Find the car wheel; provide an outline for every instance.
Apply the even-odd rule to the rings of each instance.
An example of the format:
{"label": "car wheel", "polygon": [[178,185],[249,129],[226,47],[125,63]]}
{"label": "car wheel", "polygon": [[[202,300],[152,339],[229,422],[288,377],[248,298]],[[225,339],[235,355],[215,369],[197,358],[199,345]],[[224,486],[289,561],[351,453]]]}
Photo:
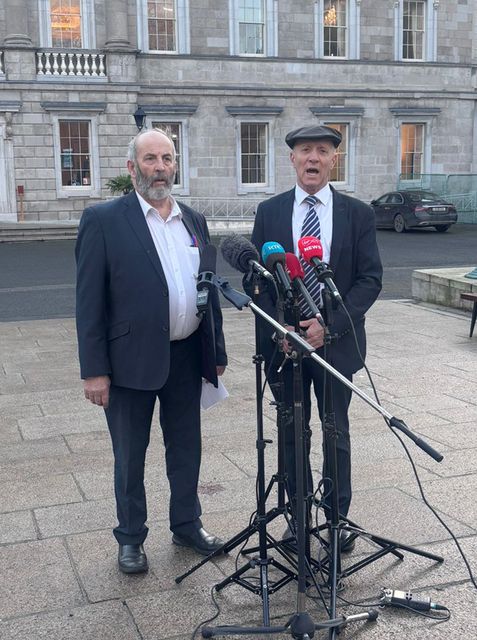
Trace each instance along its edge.
{"label": "car wheel", "polygon": [[406,227],[404,219],[402,215],[398,213],[394,218],[394,230],[398,233],[402,233],[406,231]]}
{"label": "car wheel", "polygon": [[442,233],[447,231],[450,227],[450,225],[439,225],[435,227],[436,231]]}

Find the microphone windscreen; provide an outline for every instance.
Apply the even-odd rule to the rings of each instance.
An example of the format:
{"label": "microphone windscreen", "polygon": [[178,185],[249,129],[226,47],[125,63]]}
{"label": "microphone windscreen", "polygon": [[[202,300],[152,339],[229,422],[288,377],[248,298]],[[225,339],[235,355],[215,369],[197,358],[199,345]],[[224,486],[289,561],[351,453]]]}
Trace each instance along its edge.
{"label": "microphone windscreen", "polygon": [[304,279],[304,273],[303,268],[299,260],[295,254],[287,252],[285,255],[286,257],[286,267],[290,277],[292,281],[296,278]]}
{"label": "microphone windscreen", "polygon": [[262,257],[262,261],[265,265],[268,270],[273,270],[273,266],[278,262],[281,262],[285,266],[285,252],[283,247],[278,242],[270,241],[263,244],[261,252]]}
{"label": "microphone windscreen", "polygon": [[206,244],[201,252],[198,273],[209,272],[216,273],[216,265],[217,251],[216,247],[212,244]]}
{"label": "microphone windscreen", "polygon": [[306,236],[298,239],[298,246],[300,254],[305,261],[309,263],[312,258],[317,258],[321,261],[323,257],[323,248],[320,240],[313,236]]}
{"label": "microphone windscreen", "polygon": [[243,273],[247,273],[250,269],[249,262],[251,260],[259,261],[259,255],[255,246],[247,239],[237,234],[232,234],[223,239],[220,245],[221,252],[224,259],[227,263],[237,270]]}

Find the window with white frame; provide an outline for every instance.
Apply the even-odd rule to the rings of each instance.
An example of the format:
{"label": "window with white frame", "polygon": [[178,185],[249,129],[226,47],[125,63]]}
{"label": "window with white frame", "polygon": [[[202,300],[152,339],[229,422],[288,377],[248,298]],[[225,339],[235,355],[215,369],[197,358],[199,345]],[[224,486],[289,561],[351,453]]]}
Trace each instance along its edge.
{"label": "window with white frame", "polygon": [[265,13],[264,0],[239,0],[238,22],[239,34],[239,54],[263,55],[265,51]]}
{"label": "window with white frame", "polygon": [[94,0],[39,0],[40,30],[40,42],[43,47],[50,47],[70,49],[88,49],[95,48],[95,27]]}
{"label": "window with white frame", "polygon": [[406,60],[424,60],[425,30],[425,16],[426,2],[423,0],[404,0],[403,5],[403,12],[402,35],[403,40],[402,47],[402,58]]}
{"label": "window with white frame", "polygon": [[240,181],[243,186],[251,186],[266,185],[268,182],[268,123],[254,122],[240,122]]}
{"label": "window with white frame", "polygon": [[394,7],[395,41],[395,59],[405,61],[437,61],[437,14],[439,7],[439,2],[426,0],[396,0]]}
{"label": "window with white frame", "polygon": [[317,0],[315,4],[314,16],[315,28],[315,57],[358,59],[360,47],[360,10],[361,4],[360,0]]}
{"label": "window with white frame", "polygon": [[348,40],[347,27],[348,18],[347,13],[348,9],[347,4],[347,0],[324,0],[323,23],[323,53],[324,57],[339,57],[343,58],[347,57],[347,44]]}
{"label": "window with white frame", "polygon": [[277,30],[278,0],[229,0],[230,46],[231,55],[256,56],[276,56],[278,34]]}
{"label": "window with white frame", "polygon": [[152,123],[152,127],[166,132],[173,140],[176,153],[176,163],[177,167],[174,185],[179,188],[183,187],[183,177],[184,173],[183,160],[183,143],[182,122],[166,121],[158,121],[154,120]]}
{"label": "window with white frame", "polygon": [[177,37],[176,30],[177,24],[176,11],[176,4],[175,0],[147,0],[148,31],[149,51],[160,51],[177,52]]}
{"label": "window with white frame", "polygon": [[339,131],[342,136],[342,140],[336,151],[336,163],[331,173],[330,180],[331,182],[336,183],[345,184],[349,182],[349,150],[348,152],[349,127],[349,123],[342,123],[326,122],[326,125]]}
{"label": "window with white frame", "polygon": [[425,123],[402,123],[400,127],[401,147],[401,153],[400,172],[402,180],[411,180],[418,179],[424,171],[425,130]]}
{"label": "window with white frame", "polygon": [[58,197],[87,196],[100,196],[100,180],[97,127],[97,116],[78,115],[73,113],[66,115],[56,114],[52,115],[55,154],[56,182],[57,193]]}
{"label": "window with white frame", "polygon": [[138,45],[142,51],[158,53],[190,53],[189,23],[189,0],[137,0]]}
{"label": "window with white frame", "polygon": [[60,154],[61,164],[61,183],[62,187],[90,187],[91,183],[91,168],[90,155],[91,145],[90,120],[60,119],[58,123],[59,127]]}

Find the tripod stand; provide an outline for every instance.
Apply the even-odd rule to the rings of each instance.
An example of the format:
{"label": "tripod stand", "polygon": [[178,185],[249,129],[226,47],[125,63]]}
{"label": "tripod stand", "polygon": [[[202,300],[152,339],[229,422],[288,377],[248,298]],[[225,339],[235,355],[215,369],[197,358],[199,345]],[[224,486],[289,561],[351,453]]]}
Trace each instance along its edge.
{"label": "tripod stand", "polygon": [[[264,484],[259,480],[259,505],[255,522],[234,537],[221,548],[206,558],[175,580],[178,583],[221,552],[228,552],[247,539],[253,533],[259,530],[260,550],[260,588],[253,587],[241,577],[250,568],[256,567],[256,561],[247,564],[215,587],[217,591],[233,581],[262,596],[263,615],[264,627],[204,627],[202,631],[203,638],[221,635],[264,634],[287,632],[298,640],[305,640],[313,637],[316,629],[333,629],[342,628],[352,621],[377,619],[377,612],[372,611],[354,616],[331,618],[321,623],[315,623],[305,609],[306,586],[305,527],[305,514],[302,429],[298,427],[295,431],[296,444],[297,486],[297,515],[298,575],[267,556],[267,539],[286,557],[282,549],[266,532],[266,524],[282,512],[281,508],[265,514],[265,501],[270,489],[264,492]],[[268,583],[268,567],[271,563],[278,568],[286,575],[272,587],[275,591],[292,579],[298,580],[297,611],[284,626],[270,626],[268,596],[272,591]],[[282,338],[286,338],[296,348],[297,360],[300,364],[303,353],[309,354],[314,350],[298,334],[285,329],[246,296],[230,288],[227,282],[214,276],[214,281],[225,297],[239,309],[248,306],[254,312],[256,319],[260,316],[275,329]],[[257,441],[259,473],[263,473],[263,451],[264,445],[261,416],[261,408],[257,407],[258,421],[258,436]],[[301,424],[302,408],[295,403],[295,416],[296,426]],[[257,374],[257,398],[261,396],[261,377],[258,371],[259,362],[256,358]],[[298,373],[295,378],[296,393],[301,395],[302,383]],[[258,336],[257,321],[256,323],[256,340]]]}

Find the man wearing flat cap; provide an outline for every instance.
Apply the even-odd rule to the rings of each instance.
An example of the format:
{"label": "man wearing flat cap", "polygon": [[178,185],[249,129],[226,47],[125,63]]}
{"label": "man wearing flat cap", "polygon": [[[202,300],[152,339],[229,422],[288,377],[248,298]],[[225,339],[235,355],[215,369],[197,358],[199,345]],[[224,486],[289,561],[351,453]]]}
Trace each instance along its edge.
{"label": "man wearing flat cap", "polygon": [[[298,242],[302,236],[319,237],[323,248],[322,262],[328,263],[347,312],[339,305],[334,304],[330,317],[326,319],[331,341],[326,350],[326,359],[348,379],[363,367],[366,348],[365,314],[377,298],[381,289],[382,267],[376,242],[374,212],[367,204],[336,191],[328,182],[337,159],[337,148],[342,140],[340,132],[328,126],[311,125],[298,128],[287,134],[285,141],[291,150],[290,159],[296,173],[296,185],[290,190],[266,200],[258,206],[252,237],[252,241],[260,252],[264,243],[271,241],[279,242],[286,251],[299,255]],[[348,412],[352,392],[342,382],[332,379],[332,396],[336,427],[336,435],[339,511],[341,516],[347,516],[351,500],[351,457]],[[307,449],[310,445],[311,387],[313,385],[321,420],[323,417],[323,368],[313,360],[305,358],[303,362],[303,380],[305,432],[308,436]],[[306,339],[323,358],[324,330],[305,302],[301,301],[301,327],[306,333]],[[285,459],[289,496],[292,501],[296,491],[295,467],[294,426],[292,422],[285,427]],[[277,367],[283,362],[283,355],[275,351],[268,330],[263,328],[262,348],[267,364],[271,362],[271,382],[276,378]],[[313,272],[302,262],[305,269],[305,283],[318,307],[323,306],[323,292]],[[330,468],[325,459],[323,474],[324,509],[326,517],[330,519]],[[293,403],[292,366],[289,361],[284,368],[286,404],[291,408]],[[267,292],[260,295],[259,304],[271,315],[276,316],[276,303],[271,294]],[[340,534],[341,551],[351,551],[355,540],[343,529]],[[308,461],[308,486],[304,488],[311,496],[312,480]],[[284,319],[292,324],[291,318]],[[350,327],[350,317],[354,328]]]}

